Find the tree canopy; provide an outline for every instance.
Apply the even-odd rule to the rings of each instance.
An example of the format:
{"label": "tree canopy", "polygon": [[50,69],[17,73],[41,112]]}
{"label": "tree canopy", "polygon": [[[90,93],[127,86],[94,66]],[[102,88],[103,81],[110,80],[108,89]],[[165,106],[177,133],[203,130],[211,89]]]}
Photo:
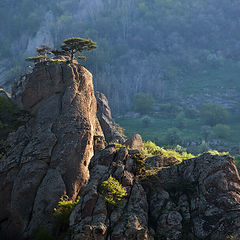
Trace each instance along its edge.
{"label": "tree canopy", "polygon": [[[30,57],[27,58],[26,61],[34,61],[34,63],[45,62],[55,62],[59,57],[64,56],[71,57],[71,63],[75,54],[77,55],[79,59],[86,59],[86,57],[85,56],[81,56],[81,52],[84,51],[90,51],[96,49],[97,47],[96,43],[90,39],[88,39],[73,37],[75,38],[71,38],[64,40],[61,46],[61,50],[55,49],[49,46],[43,45],[40,46],[40,48],[36,48],[37,53],[38,51],[38,56]],[[56,58],[48,58],[48,55],[51,55],[54,54]],[[60,59],[59,61],[64,61]]]}
{"label": "tree canopy", "polygon": [[64,40],[61,46],[61,49],[66,52],[70,52],[71,56],[71,61],[73,58],[74,54],[78,54],[78,58],[81,59],[86,59],[86,57],[85,56],[81,56],[81,52],[84,51],[90,51],[96,49],[97,47],[96,43],[90,39],[88,39],[73,37],[75,38],[71,38]]}

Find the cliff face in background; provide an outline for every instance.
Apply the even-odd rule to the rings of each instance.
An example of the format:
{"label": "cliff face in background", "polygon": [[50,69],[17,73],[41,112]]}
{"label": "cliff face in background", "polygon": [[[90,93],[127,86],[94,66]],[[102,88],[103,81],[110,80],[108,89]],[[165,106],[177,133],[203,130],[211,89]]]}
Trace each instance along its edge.
{"label": "cliff face in background", "polygon": [[89,0],[87,5],[84,0],[60,0],[52,2],[47,1],[11,0],[2,0],[0,4],[0,14],[4,20],[0,24],[0,87],[9,87],[21,70],[21,66],[26,66],[22,57],[32,56],[41,43],[58,47],[64,39],[75,36],[93,39],[99,47],[97,51],[88,55],[88,62],[84,63],[94,76],[94,83],[97,90],[103,92],[110,101],[110,107],[116,112],[130,110],[132,97],[135,93],[144,92],[151,93],[158,103],[172,101],[179,104],[198,106],[202,103],[211,101],[226,106],[230,109],[238,108],[239,104],[239,47],[240,38],[238,32],[240,3],[236,1],[211,0],[201,1],[182,0],[170,1],[165,0],[152,2],[147,0],[111,1]]}
{"label": "cliff face in background", "polygon": [[32,73],[24,76],[16,82],[13,87],[13,97],[22,108],[30,112],[33,117],[26,125],[19,128],[16,133],[11,133],[5,144],[6,154],[1,160],[0,179],[0,199],[2,206],[0,210],[0,220],[3,225],[8,231],[18,232],[22,233],[26,236],[41,225],[51,227],[51,215],[61,196],[65,194],[75,199],[82,187],[87,183],[89,176],[88,167],[90,160],[93,155],[93,139],[94,135],[103,135],[100,125],[96,116],[97,112],[97,104],[95,99],[91,73],[83,67],[74,64],[70,65],[62,64],[51,64],[47,66],[42,65],[35,67]]}

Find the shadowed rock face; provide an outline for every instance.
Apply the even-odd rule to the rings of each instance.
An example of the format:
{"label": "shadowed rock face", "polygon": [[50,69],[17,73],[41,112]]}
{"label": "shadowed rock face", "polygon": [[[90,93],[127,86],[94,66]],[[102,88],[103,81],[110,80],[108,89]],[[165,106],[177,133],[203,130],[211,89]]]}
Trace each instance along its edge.
{"label": "shadowed rock face", "polygon": [[[81,200],[73,212],[70,218],[71,226],[73,230],[72,239],[76,240],[105,239],[155,239],[167,239],[171,240],[194,239],[224,240],[230,237],[233,239],[240,239],[240,179],[232,158],[228,156],[213,156],[210,154],[205,154],[197,158],[184,161],[182,163],[169,168],[165,168],[155,173],[154,177],[148,177],[141,181],[134,175],[135,171],[135,162],[134,158],[131,154],[131,150],[110,147],[98,153],[92,158],[90,166],[90,181],[81,194]],[[126,188],[128,195],[121,205],[113,210],[108,208],[104,201],[104,197],[99,189],[100,184],[111,175],[116,178]]]}
{"label": "shadowed rock face", "polygon": [[0,221],[5,229],[9,231],[13,229],[26,235],[41,226],[51,226],[51,215],[54,208],[63,194],[67,194],[74,199],[88,180],[89,176],[88,167],[90,160],[93,155],[93,138],[94,134],[103,135],[96,116],[97,106],[92,83],[92,75],[85,68],[75,64],[51,64],[47,66],[41,66],[35,67],[33,73],[25,76],[14,84],[13,91],[13,96],[21,107],[33,114],[33,118],[24,126],[20,127],[16,133],[10,134],[6,143],[7,154],[0,160],[0,200],[1,204],[0,213]]}
{"label": "shadowed rock face", "polygon": [[95,92],[97,103],[97,116],[103,130],[105,138],[107,142],[117,142],[122,143],[126,141],[125,137],[119,132],[119,127],[112,119],[111,110],[109,106],[108,101],[104,94],[99,92]]}

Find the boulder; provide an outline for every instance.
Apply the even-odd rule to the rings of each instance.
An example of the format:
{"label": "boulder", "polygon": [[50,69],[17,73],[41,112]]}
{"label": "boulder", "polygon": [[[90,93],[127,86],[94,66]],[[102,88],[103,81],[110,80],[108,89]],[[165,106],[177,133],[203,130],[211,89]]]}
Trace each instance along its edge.
{"label": "boulder", "polygon": [[139,134],[135,134],[131,136],[124,144],[131,149],[135,149],[134,150],[136,149],[140,151],[144,150],[143,149],[143,145],[142,138]]}

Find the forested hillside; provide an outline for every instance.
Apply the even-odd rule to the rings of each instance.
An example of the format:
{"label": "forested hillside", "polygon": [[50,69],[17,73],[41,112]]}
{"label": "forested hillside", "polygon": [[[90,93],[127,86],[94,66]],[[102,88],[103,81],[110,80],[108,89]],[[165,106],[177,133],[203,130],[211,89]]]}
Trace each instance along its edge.
{"label": "forested hillside", "polygon": [[144,92],[152,94],[158,104],[165,101],[180,102],[184,104],[198,104],[208,98],[232,108],[238,106],[239,94],[238,95],[240,66],[240,36],[239,32],[240,22],[240,2],[232,0],[116,0],[89,0],[87,4],[81,0],[36,1],[28,0],[3,0],[0,4],[0,12],[2,19],[0,26],[0,83],[3,87],[5,81],[10,80],[20,72],[22,67],[26,64],[23,59],[34,54],[34,48],[44,43],[57,47],[66,37],[79,36],[92,39],[97,42],[99,49],[88,56],[88,61],[82,63],[88,67],[95,77],[95,87],[106,94],[115,113],[131,108],[132,97],[135,93]]}

